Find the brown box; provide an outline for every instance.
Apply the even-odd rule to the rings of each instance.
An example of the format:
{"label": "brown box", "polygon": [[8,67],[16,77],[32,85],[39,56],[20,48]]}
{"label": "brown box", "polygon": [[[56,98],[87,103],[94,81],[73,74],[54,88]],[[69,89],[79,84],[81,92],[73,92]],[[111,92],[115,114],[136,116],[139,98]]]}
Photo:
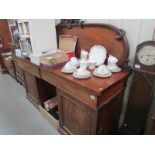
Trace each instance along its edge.
{"label": "brown box", "polygon": [[77,38],[78,37],[74,36],[73,37],[69,35],[60,35],[59,38],[59,49],[54,53],[49,53],[49,52],[44,54],[41,56],[40,57],[40,62],[44,64],[49,66],[60,63],[67,61],[73,56],[74,56],[75,46],[76,46]]}
{"label": "brown box", "polygon": [[77,41],[77,37],[76,36],[64,35],[60,35],[59,38],[59,49],[67,54],[69,58],[70,60],[70,58],[75,56],[75,49]]}
{"label": "brown box", "polygon": [[59,38],[59,49],[66,52],[72,51],[73,53],[75,50],[76,43],[77,41],[77,37],[76,36],[64,35],[60,35]]}
{"label": "brown box", "polygon": [[68,55],[62,52],[57,52],[48,54],[47,53],[42,55],[41,57],[40,55],[40,62],[46,65],[50,65],[48,66],[52,65],[64,62],[69,60],[69,59]]}

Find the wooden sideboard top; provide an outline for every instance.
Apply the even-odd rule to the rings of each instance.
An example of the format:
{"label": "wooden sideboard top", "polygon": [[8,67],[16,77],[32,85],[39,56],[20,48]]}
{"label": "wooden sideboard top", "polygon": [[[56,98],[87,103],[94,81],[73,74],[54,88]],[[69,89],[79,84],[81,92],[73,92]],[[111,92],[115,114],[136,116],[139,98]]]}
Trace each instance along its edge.
{"label": "wooden sideboard top", "polygon": [[113,73],[111,77],[103,78],[96,77],[92,75],[91,78],[85,79],[77,79],[72,76],[72,74],[66,74],[61,72],[61,67],[62,69],[63,64],[59,64],[61,65],[57,65],[57,67],[42,67],[45,69],[52,73],[53,73],[59,76],[72,82],[82,86],[83,87],[95,92],[95,93],[100,94],[101,94],[101,92],[110,87],[119,81],[125,78],[130,73],[126,72]]}
{"label": "wooden sideboard top", "polygon": [[129,72],[124,71],[117,73],[113,73],[111,77],[106,78],[102,78],[96,77],[92,75],[92,77],[87,79],[77,79],[72,76],[72,74],[66,74],[61,72],[61,68],[63,67],[64,63],[58,64],[59,65],[55,65],[48,67],[50,66],[38,66],[36,65],[31,63],[30,60],[28,59],[16,57],[18,59],[23,59],[21,60],[28,62],[26,63],[30,63],[33,65],[34,65],[40,69],[46,70],[47,71],[51,73],[51,74],[55,74],[57,76],[63,78],[61,79],[69,80],[71,82],[81,86],[82,87],[88,89],[93,92],[97,95],[99,95],[105,90],[108,88],[109,88],[118,82],[122,80],[128,76],[129,74]]}

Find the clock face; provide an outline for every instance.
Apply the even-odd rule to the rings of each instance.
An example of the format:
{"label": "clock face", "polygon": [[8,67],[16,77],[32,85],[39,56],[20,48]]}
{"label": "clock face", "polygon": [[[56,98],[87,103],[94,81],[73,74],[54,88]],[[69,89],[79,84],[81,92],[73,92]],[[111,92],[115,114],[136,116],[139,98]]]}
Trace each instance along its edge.
{"label": "clock face", "polygon": [[141,63],[144,65],[151,66],[151,65],[155,65],[155,47],[150,45],[149,45],[142,47],[139,51],[137,55],[138,57],[138,59],[140,62]]}

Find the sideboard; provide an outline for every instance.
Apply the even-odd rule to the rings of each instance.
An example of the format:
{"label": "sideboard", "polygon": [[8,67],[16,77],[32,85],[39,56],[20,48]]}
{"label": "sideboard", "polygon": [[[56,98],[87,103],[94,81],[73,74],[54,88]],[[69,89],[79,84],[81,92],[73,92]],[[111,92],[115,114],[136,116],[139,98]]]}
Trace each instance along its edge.
{"label": "sideboard", "polygon": [[64,64],[60,64],[52,67],[37,66],[31,63],[28,59],[15,57],[18,66],[20,66],[24,71],[26,87],[27,97],[38,109],[40,104],[48,99],[57,95],[58,99],[59,111],[59,131],[64,134],[115,134],[117,130],[117,126],[119,118],[125,86],[126,86],[126,81],[128,76],[128,72],[115,73],[112,77],[103,79],[92,76],[90,79],[82,80],[74,79],[71,75],[67,75],[61,72],[61,68]]}
{"label": "sideboard", "polygon": [[57,34],[64,34],[75,35],[79,38],[76,51],[77,58],[79,55],[79,49],[86,49],[90,48],[93,44],[100,44],[105,46],[110,53],[117,57],[119,61],[118,64],[122,69],[122,71],[118,73],[114,73],[111,77],[107,78],[100,78],[92,76],[91,78],[82,80],[76,79],[70,74],[65,74],[61,72],[61,68],[63,67],[64,63],[59,64],[48,67],[43,65],[37,66],[31,63],[29,59],[21,57],[15,57],[16,64],[24,70],[25,86],[26,86],[27,98],[34,104],[36,108],[40,109],[42,103],[51,98],[57,96],[58,102],[58,111],[59,115],[58,126],[58,130],[63,134],[81,134],[85,135],[89,134],[116,134],[118,127],[118,122],[122,105],[123,97],[129,72],[124,69],[126,59],[127,59],[129,50],[127,40],[123,31],[109,25],[88,25],[82,25],[82,27],[75,25],[70,25],[73,27],[69,29],[62,25],[57,27]]}

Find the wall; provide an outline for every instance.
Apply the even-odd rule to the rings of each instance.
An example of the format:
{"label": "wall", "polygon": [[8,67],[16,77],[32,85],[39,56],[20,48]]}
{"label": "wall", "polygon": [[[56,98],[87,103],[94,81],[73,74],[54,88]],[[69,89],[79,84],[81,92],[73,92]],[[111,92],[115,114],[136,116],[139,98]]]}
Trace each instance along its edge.
{"label": "wall", "polygon": [[133,64],[135,52],[136,50],[136,46],[140,43],[147,40],[152,40],[152,38],[155,26],[155,19],[88,19],[84,21],[87,23],[104,23],[111,24],[117,26],[117,27],[125,30],[126,31],[126,35],[128,39],[130,48],[130,56],[129,54],[130,63]]}
{"label": "wall", "polygon": [[[126,31],[126,35],[128,39],[130,48],[130,53],[129,57],[131,65],[133,64],[135,52],[136,50],[136,46],[140,43],[147,40],[152,40],[152,38],[155,26],[155,19],[84,19],[83,21],[86,23],[102,23],[111,24],[117,27],[125,30]],[[58,19],[55,20],[56,25],[61,21]]]}

